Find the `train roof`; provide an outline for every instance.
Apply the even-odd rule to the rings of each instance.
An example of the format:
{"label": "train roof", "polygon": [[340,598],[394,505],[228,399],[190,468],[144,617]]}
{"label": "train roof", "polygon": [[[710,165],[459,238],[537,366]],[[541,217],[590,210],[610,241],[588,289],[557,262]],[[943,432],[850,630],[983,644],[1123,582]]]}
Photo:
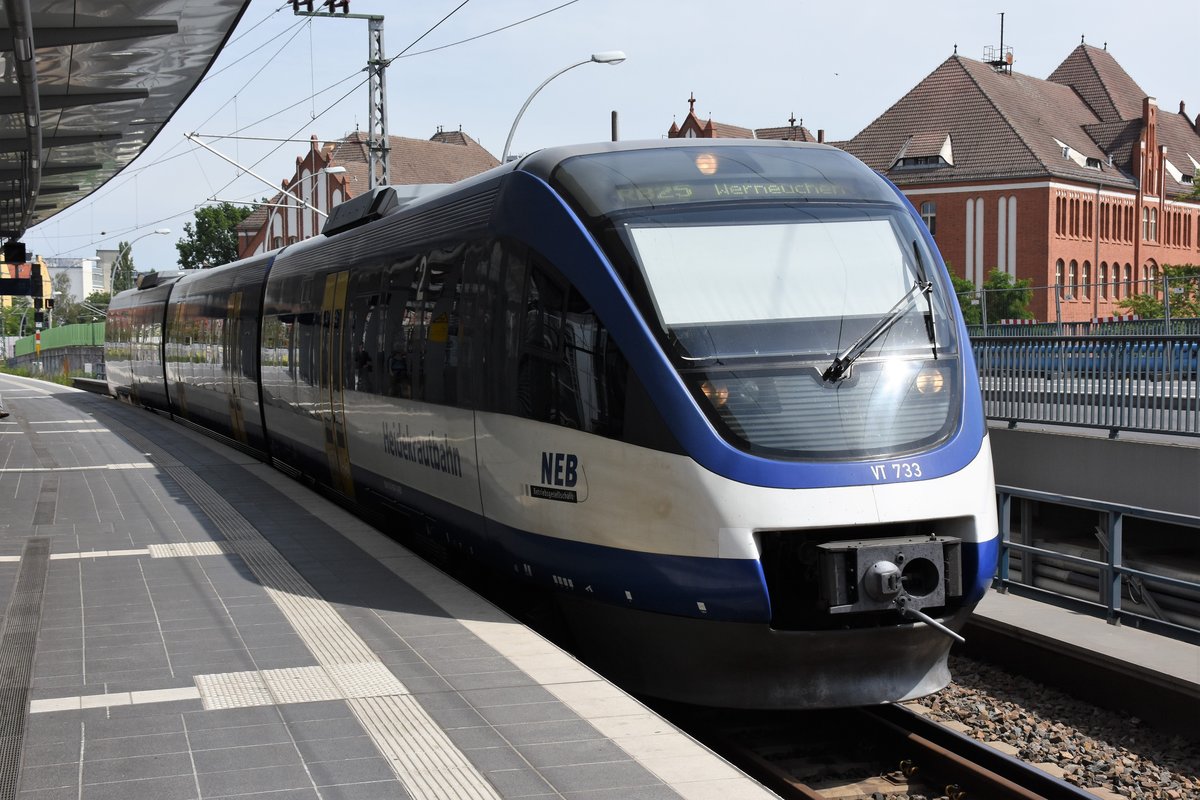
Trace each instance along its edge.
{"label": "train roof", "polygon": [[663,149],[688,148],[710,149],[760,147],[767,148],[814,149],[844,152],[828,145],[778,140],[740,139],[654,139],[555,146],[536,151],[522,158],[491,171],[495,172],[511,165],[542,178],[547,178],[556,166],[566,159],[577,156],[605,153]]}

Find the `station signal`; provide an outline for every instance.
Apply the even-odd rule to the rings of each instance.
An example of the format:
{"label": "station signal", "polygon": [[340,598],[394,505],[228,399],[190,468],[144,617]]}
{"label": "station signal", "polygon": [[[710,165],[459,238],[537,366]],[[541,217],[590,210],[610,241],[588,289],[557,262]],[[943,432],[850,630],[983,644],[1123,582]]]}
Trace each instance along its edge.
{"label": "station signal", "polygon": [[24,263],[28,260],[28,256],[26,246],[20,242],[9,241],[4,244],[3,249],[3,261],[7,263]]}

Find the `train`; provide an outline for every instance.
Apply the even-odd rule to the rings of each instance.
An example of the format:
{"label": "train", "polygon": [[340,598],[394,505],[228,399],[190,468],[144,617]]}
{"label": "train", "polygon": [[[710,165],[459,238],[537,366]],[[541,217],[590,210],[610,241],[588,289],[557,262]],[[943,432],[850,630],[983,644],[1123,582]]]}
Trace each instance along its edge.
{"label": "train", "polygon": [[223,438],[357,508],[494,573],[548,592],[567,621],[581,657],[632,692],[674,701],[732,708],[831,708],[901,701],[934,692],[948,683],[947,651],[994,575],[997,551],[996,501],[990,449],[972,352],[947,270],[923,221],[893,184],[842,150],[823,145],[773,141],[668,140],[549,147],[460,182],[406,198],[382,186],[333,209],[318,236],[223,266],[148,279],[111,300],[105,348],[110,393]]}

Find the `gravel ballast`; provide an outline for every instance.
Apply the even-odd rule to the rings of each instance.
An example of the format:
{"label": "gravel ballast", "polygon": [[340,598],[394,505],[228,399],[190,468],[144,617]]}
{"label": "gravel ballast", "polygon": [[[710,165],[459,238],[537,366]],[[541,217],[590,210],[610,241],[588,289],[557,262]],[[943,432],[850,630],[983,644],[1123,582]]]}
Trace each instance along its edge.
{"label": "gravel ballast", "polygon": [[982,741],[1002,743],[1019,758],[1031,763],[1051,765],[1049,770],[1082,787],[1106,790],[1117,796],[1151,800],[1195,800],[1200,797],[1200,720],[1196,739],[1165,735],[1145,726],[1139,719],[1101,709],[1074,699],[1063,692],[965,657],[951,656],[952,683],[945,690],[917,701],[934,720],[956,724],[964,733]]}

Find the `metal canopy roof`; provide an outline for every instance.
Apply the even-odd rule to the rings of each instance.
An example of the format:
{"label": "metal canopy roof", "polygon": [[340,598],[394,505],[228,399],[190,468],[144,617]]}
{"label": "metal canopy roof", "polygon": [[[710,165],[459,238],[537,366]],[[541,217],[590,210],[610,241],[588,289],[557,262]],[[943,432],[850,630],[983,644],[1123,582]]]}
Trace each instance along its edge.
{"label": "metal canopy roof", "polygon": [[0,61],[5,66],[0,81],[0,237],[18,241],[28,229],[88,196],[138,156],[149,144],[200,81],[249,4],[249,0],[4,0],[6,19],[0,19]]}

